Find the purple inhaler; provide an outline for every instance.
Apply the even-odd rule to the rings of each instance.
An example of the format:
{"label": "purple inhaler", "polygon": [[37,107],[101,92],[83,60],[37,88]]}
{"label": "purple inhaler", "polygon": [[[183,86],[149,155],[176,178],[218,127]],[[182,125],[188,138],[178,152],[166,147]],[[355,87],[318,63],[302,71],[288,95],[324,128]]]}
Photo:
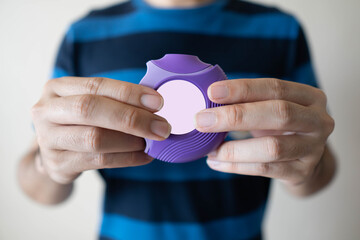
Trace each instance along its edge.
{"label": "purple inhaler", "polygon": [[[213,66],[203,62],[196,56],[180,54],[166,54],[162,59],[147,61],[147,71],[140,84],[150,87],[158,91],[164,97],[164,106],[157,114],[167,119],[172,126],[172,131],[168,139],[161,141],[146,139],[146,147],[145,152],[149,155],[155,158],[166,162],[179,163],[183,163],[193,161],[203,157],[216,148],[222,143],[226,135],[226,132],[216,133],[203,133],[196,130],[193,124],[194,118],[193,114],[202,109],[221,106],[222,105],[211,102],[207,95],[207,90],[210,85],[217,81],[227,79],[226,75],[218,65]],[[180,114],[184,111],[190,113],[191,116],[185,116]],[[171,123],[177,120],[177,125]],[[196,112],[191,112],[193,108]]]}

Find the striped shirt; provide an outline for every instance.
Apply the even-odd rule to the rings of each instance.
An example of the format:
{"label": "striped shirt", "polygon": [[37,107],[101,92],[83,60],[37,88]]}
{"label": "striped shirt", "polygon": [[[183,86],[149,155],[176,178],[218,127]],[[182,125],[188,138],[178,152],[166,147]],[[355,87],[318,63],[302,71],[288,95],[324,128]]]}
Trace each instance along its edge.
{"label": "striped shirt", "polygon": [[[150,6],[142,0],[132,0],[103,9],[93,11],[71,25],[60,47],[56,61],[53,77],[70,76],[93,77],[97,76],[138,83],[145,74],[147,61],[160,58],[168,53],[178,53],[195,55],[205,62],[220,65],[230,79],[269,77],[284,79],[317,86],[311,63],[308,48],[302,28],[294,17],[276,8],[235,0],[218,0],[204,6],[188,9],[159,9]],[[269,178],[223,173],[211,170],[203,158],[193,162],[181,164],[166,163],[156,160],[146,166],[99,170],[106,184],[104,198],[102,220],[99,235],[99,239],[146,240],[261,239],[262,235],[261,227],[268,196],[270,182]],[[237,133],[231,133],[226,140],[237,138]]]}

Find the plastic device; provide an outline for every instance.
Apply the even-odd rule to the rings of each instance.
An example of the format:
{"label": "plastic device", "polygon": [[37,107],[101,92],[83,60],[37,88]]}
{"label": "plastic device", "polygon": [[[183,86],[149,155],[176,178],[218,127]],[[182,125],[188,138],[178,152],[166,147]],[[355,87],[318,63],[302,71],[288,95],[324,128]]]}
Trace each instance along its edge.
{"label": "plastic device", "polygon": [[145,139],[146,143],[145,152],[152,157],[166,162],[177,163],[183,163],[193,161],[203,157],[216,148],[222,143],[226,135],[226,132],[216,133],[203,133],[196,130],[194,124],[194,117],[197,112],[206,108],[210,108],[222,106],[211,101],[207,95],[207,89],[213,83],[227,78],[222,69],[217,65],[213,66],[203,62],[196,56],[180,54],[166,54],[162,59],[147,61],[147,71],[140,84],[150,87],[158,91],[164,97],[164,107],[156,114],[165,118],[169,122],[172,127],[171,134],[166,140],[160,141]]}

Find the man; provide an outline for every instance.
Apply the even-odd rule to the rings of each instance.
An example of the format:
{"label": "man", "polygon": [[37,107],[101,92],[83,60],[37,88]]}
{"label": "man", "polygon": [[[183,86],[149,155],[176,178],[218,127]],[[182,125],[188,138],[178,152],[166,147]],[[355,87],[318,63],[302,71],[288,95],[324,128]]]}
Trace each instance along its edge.
{"label": "man", "polygon": [[[326,95],[317,87],[304,34],[296,19],[276,9],[236,0],[134,0],[92,12],[71,26],[60,48],[55,67],[54,78],[46,83],[42,96],[32,110],[32,114],[37,137],[33,147],[19,165],[19,179],[22,188],[32,199],[45,204],[56,204],[66,200],[71,193],[75,179],[85,170],[98,169],[106,183],[103,218],[100,233],[100,239],[261,239],[261,225],[267,201],[270,179],[279,179],[292,194],[302,196],[313,194],[329,183],[335,172],[335,160],[326,143],[335,123],[326,111]],[[145,61],[161,58],[165,53],[179,53],[196,55],[205,62],[221,65],[230,80],[218,82],[209,87],[208,94],[213,102],[228,104],[222,107],[204,110],[196,115],[196,128],[203,132],[231,131],[225,142],[207,158],[184,164],[171,164],[152,159],[144,153],[144,137],[162,141],[169,136],[171,127],[166,120],[153,113],[162,108],[163,99],[156,91],[137,84],[145,73]],[[249,131],[253,138],[236,139],[237,131]]]}

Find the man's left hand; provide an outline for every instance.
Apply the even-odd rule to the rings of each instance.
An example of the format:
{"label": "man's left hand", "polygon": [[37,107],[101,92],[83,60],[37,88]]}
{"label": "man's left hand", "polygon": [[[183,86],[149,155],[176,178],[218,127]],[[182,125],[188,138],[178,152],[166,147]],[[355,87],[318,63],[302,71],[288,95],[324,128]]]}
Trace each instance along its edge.
{"label": "man's left hand", "polygon": [[326,143],[328,137],[334,129],[334,121],[329,115],[326,108],[326,96],[322,90],[307,85],[276,79],[236,79],[217,82],[211,85],[208,90],[208,96],[214,102],[229,105],[203,110],[196,115],[196,129],[203,132],[250,131],[255,138],[225,142],[215,151],[209,154],[207,162],[212,169],[225,172],[249,175],[256,175],[280,179],[291,185],[297,185],[307,181],[314,173],[322,158]]}

